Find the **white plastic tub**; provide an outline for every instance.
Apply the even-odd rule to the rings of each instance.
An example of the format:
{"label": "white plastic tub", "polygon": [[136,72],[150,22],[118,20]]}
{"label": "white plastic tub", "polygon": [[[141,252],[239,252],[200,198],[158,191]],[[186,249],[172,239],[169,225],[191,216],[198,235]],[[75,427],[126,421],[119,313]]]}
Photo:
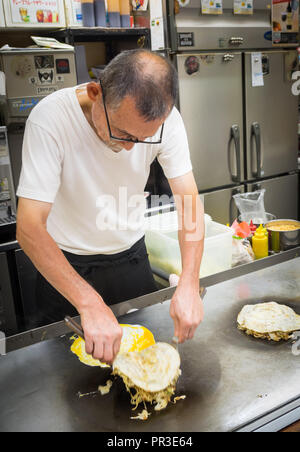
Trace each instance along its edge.
{"label": "white plastic tub", "polygon": [[[146,219],[145,237],[150,263],[154,266],[168,274],[173,273],[180,275],[182,270],[181,263],[181,258],[178,235],[177,211],[155,215]],[[206,228],[204,246],[204,251],[200,273],[200,277],[208,276],[231,268],[232,258],[232,230],[228,227],[213,221],[209,216],[205,216],[205,224]]]}

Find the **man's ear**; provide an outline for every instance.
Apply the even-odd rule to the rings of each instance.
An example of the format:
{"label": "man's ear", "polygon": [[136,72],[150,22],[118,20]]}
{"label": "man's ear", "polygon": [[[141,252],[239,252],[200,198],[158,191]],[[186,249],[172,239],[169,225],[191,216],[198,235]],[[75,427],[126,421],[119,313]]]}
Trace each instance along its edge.
{"label": "man's ear", "polygon": [[95,82],[91,82],[87,84],[87,94],[91,101],[92,100],[94,102],[102,98],[102,90],[100,84],[99,84]]}

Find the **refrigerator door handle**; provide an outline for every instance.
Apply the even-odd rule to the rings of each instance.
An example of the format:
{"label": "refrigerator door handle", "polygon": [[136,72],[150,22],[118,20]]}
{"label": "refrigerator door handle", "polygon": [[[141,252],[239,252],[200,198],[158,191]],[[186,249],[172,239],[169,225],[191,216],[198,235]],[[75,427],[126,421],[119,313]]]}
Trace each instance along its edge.
{"label": "refrigerator door handle", "polygon": [[[240,147],[240,133],[239,126],[235,124],[236,125],[232,125],[231,130],[231,136],[230,143],[231,143],[233,139],[234,143],[234,146],[236,158],[236,167],[237,171],[236,175],[234,175],[231,170],[231,177],[233,182],[240,183],[241,181],[241,168]],[[229,146],[229,152],[230,150],[230,144]],[[230,160],[230,155],[229,158]]]}
{"label": "refrigerator door handle", "polygon": [[251,133],[251,141],[254,137],[255,142],[256,158],[256,171],[252,171],[253,175],[254,176],[258,178],[262,178],[261,158],[261,130],[260,125],[257,121],[252,124]]}

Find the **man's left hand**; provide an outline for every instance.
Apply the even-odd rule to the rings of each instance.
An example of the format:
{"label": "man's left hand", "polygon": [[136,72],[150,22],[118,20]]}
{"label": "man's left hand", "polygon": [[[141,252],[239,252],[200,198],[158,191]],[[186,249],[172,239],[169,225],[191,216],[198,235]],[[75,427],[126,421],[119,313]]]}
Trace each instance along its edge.
{"label": "man's left hand", "polygon": [[203,303],[199,293],[199,287],[194,287],[190,285],[180,285],[179,283],[171,301],[170,314],[174,322],[174,336],[178,338],[179,344],[189,339],[192,339],[198,326],[202,321],[204,316]]}

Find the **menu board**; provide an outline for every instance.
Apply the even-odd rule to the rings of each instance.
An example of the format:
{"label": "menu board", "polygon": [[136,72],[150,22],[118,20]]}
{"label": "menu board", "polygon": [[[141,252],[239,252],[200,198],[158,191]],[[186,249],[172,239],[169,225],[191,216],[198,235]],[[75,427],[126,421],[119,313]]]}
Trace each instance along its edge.
{"label": "menu board", "polygon": [[298,0],[272,0],[272,27],[273,45],[294,45],[298,43],[299,23],[299,5]]}
{"label": "menu board", "polygon": [[63,0],[4,0],[4,5],[6,20],[6,25],[12,27],[41,27],[39,28],[48,27],[64,27],[65,23],[64,4]]}
{"label": "menu board", "polygon": [[0,0],[0,27],[5,27],[5,22],[4,13],[3,2],[4,1]]}

